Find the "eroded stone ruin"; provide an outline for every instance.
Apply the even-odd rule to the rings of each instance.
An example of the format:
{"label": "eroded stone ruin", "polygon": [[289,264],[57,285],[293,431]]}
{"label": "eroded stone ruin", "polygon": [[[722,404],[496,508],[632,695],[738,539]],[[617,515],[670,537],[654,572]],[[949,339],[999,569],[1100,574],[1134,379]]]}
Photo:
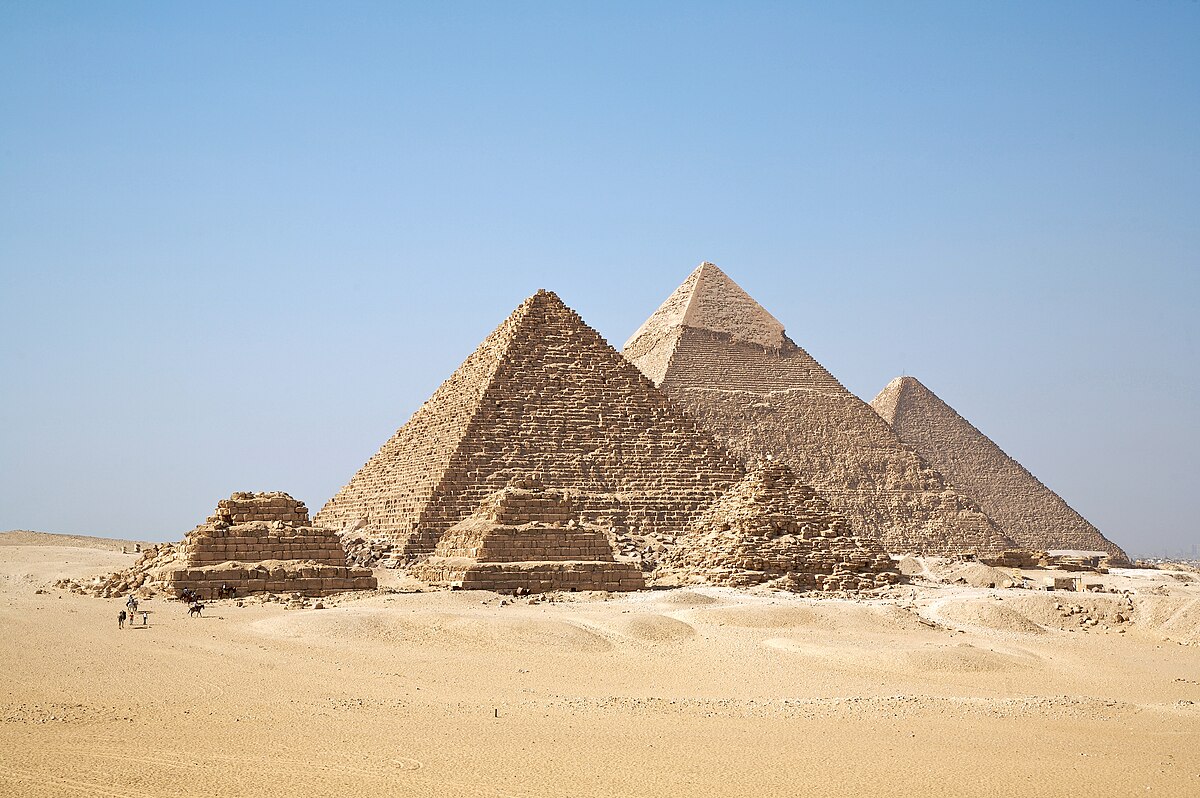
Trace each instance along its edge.
{"label": "eroded stone ruin", "polygon": [[711,263],[700,265],[626,343],[623,354],[730,450],[753,464],[768,455],[786,464],[821,493],[861,537],[877,537],[888,551],[945,554],[994,553],[1018,547],[973,499],[955,489],[896,434],[868,405],[846,389],[824,368],[785,334],[783,325]]}
{"label": "eroded stone ruin", "polygon": [[134,594],[141,597],[149,597],[168,587],[163,581],[164,569],[175,565],[179,558],[179,545],[174,543],[158,543],[145,548],[133,565],[123,570],[86,579],[58,579],[54,586],[82,595],[89,595],[104,598],[112,598]]}
{"label": "eroded stone ruin", "polygon": [[409,574],[428,583],[505,592],[522,590],[534,593],[556,590],[632,591],[645,587],[641,572],[633,563],[617,561],[605,529],[580,519],[567,492],[543,488],[537,478],[525,478],[486,497],[475,512],[450,528],[441,538],[432,557],[425,558],[411,569]]}
{"label": "eroded stone ruin", "polygon": [[1026,549],[1041,552],[1056,549],[1106,552],[1114,563],[1129,563],[1126,554],[1042,482],[914,377],[904,376],[892,380],[872,402],[872,406],[900,437],[956,486],[975,499],[987,514],[997,520],[1016,543]]}
{"label": "eroded stone ruin", "polygon": [[370,569],[349,567],[340,539],[333,530],[310,524],[306,506],[285,493],[242,493],[220,501],[214,514],[188,534],[179,552],[182,561],[165,573],[165,581],[174,594],[188,588],[206,599],[266,592],[279,593],[290,592],[310,596],[322,596],[341,591],[376,588],[377,582]]}
{"label": "eroded stone ruin", "polygon": [[368,538],[389,540],[400,554],[411,557],[432,553],[445,532],[477,509],[486,497],[531,473],[540,474],[548,490],[568,491],[579,518],[629,536],[675,533],[744,475],[743,466],[552,293],[541,290],[523,302],[316,515],[317,523]]}
{"label": "eroded stone ruin", "polygon": [[663,559],[661,568],[688,581],[739,587],[762,585],[789,590],[858,591],[887,586],[900,579],[891,559],[875,539],[855,536],[844,518],[810,487],[800,482],[790,468],[781,463],[767,463],[750,473],[693,522]]}

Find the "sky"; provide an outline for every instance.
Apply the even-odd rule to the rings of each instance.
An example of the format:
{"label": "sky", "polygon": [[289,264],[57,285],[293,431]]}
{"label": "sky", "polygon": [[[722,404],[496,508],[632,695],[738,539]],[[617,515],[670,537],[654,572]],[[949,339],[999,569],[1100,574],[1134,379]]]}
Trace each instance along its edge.
{"label": "sky", "polygon": [[1132,554],[1190,553],[1200,542],[1193,502],[1200,479],[1200,321],[1200,2],[732,3],[0,3],[0,528],[177,540],[234,490],[286,490],[318,510],[527,294],[551,288],[617,348],[700,261],[712,260],[785,324],[788,334],[866,401],[900,373],[915,375]]}

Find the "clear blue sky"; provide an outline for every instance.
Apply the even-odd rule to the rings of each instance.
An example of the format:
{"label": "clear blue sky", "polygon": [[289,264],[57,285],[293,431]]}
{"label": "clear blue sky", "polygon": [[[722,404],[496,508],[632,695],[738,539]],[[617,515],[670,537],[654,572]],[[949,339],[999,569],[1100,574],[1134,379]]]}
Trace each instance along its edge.
{"label": "clear blue sky", "polygon": [[1200,322],[1200,2],[1046,3],[427,3],[3,3],[0,15],[0,527],[176,540],[233,490],[288,490],[317,510],[526,294],[551,287],[617,347],[701,259],[717,263],[788,326],[789,334],[866,400],[902,371],[920,378],[1132,553],[1190,548],[1200,541],[1194,503],[1200,478]]}

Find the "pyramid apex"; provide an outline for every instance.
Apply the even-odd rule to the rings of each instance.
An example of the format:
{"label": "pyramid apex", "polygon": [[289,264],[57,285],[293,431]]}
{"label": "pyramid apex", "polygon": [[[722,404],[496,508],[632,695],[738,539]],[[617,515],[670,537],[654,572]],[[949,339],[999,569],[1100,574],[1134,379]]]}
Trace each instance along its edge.
{"label": "pyramid apex", "polygon": [[526,298],[517,308],[514,312],[522,315],[532,308],[548,308],[570,310],[569,306],[552,290],[541,288]]}
{"label": "pyramid apex", "polygon": [[536,292],[528,297],[527,301],[547,300],[555,302],[562,303],[561,299],[554,291],[547,289],[539,288]]}
{"label": "pyramid apex", "polygon": [[714,263],[709,261],[702,261],[695,271],[694,273],[702,274],[711,273],[729,279],[727,275]]}
{"label": "pyramid apex", "polygon": [[905,399],[916,394],[929,396],[937,399],[936,395],[920,382],[917,378],[907,375],[902,375],[892,379],[887,385],[870,403],[872,408],[890,425],[896,425],[898,416],[903,412]]}
{"label": "pyramid apex", "polygon": [[897,390],[902,391],[909,388],[928,390],[917,378],[909,375],[904,375],[893,378],[883,390]]}
{"label": "pyramid apex", "polygon": [[734,341],[751,343],[770,349],[783,349],[788,343],[783,325],[712,262],[703,261],[634,334],[625,345],[626,349],[642,338],[663,338],[680,328],[688,327],[728,335]]}

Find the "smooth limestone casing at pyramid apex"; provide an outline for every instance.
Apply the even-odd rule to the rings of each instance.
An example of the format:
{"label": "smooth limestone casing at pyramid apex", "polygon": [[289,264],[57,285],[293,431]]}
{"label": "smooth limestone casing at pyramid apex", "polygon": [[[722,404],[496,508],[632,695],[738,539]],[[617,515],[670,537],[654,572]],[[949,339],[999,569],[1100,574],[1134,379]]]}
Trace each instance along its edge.
{"label": "smooth limestone casing at pyramid apex", "polygon": [[[858,535],[879,537],[887,551],[938,554],[993,554],[1022,545],[960,482],[947,478],[902,439],[875,410],[842,386],[830,373],[786,335],[784,326],[713,264],[702,263],[629,339],[622,353],[732,451],[751,462],[770,456],[789,464],[803,480],[815,486],[836,510],[844,514]],[[1073,548],[1076,538],[1047,536],[1047,547]]]}

